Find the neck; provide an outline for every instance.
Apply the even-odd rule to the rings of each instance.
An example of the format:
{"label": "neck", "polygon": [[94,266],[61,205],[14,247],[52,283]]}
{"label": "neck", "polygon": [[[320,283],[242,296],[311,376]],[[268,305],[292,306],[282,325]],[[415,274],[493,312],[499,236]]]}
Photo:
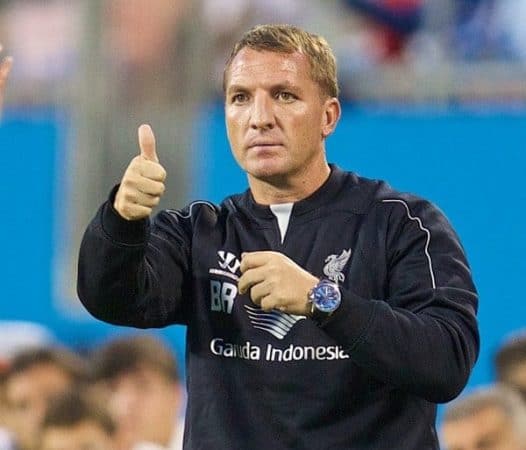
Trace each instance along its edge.
{"label": "neck", "polygon": [[248,174],[248,179],[250,188],[255,201],[259,204],[266,205],[296,202],[308,197],[321,187],[329,177],[330,173],[330,168],[326,161],[324,164],[315,170],[303,170],[295,175],[279,176],[263,179],[255,178]]}

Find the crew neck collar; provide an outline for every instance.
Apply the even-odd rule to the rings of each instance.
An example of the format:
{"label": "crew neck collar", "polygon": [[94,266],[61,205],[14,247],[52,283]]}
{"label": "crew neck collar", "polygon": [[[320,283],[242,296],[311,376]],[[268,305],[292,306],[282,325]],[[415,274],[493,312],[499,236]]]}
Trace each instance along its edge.
{"label": "crew neck collar", "polygon": [[[328,178],[317,190],[307,197],[294,203],[292,211],[293,215],[300,215],[316,209],[326,204],[329,199],[337,192],[343,181],[344,173],[340,168],[332,164],[328,164],[331,170]],[[250,190],[250,188],[242,194],[240,201],[241,205],[260,218],[266,218],[273,219],[274,215],[271,210],[269,205],[264,205],[256,203]]]}

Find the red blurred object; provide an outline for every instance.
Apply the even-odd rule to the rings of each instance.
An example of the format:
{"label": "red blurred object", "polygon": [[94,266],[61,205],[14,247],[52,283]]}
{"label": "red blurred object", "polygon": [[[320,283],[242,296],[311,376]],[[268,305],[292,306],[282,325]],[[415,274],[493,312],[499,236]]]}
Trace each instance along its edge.
{"label": "red blurred object", "polygon": [[408,38],[418,26],[419,18],[424,4],[424,0],[348,0],[348,4],[362,13],[369,23],[371,47],[375,49],[374,52],[381,61],[390,61],[399,59],[403,57],[403,52]]}
{"label": "red blurred object", "polygon": [[386,7],[391,8],[394,10],[414,10],[415,8],[419,8],[424,4],[423,0],[381,0],[377,3],[379,3]]}

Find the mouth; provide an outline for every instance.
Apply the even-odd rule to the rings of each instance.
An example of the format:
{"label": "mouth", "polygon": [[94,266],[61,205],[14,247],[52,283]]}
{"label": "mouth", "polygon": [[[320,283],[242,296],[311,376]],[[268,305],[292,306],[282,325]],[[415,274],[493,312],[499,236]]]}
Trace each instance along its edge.
{"label": "mouth", "polygon": [[276,147],[280,147],[283,145],[279,142],[256,142],[249,144],[246,149],[251,149],[266,150],[271,149]]}

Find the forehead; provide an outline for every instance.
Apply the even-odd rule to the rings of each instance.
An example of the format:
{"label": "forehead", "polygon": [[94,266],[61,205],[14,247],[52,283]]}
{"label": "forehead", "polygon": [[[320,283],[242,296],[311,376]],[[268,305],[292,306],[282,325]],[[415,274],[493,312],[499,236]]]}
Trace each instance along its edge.
{"label": "forehead", "polygon": [[314,83],[311,77],[311,68],[308,58],[303,54],[299,52],[289,53],[266,51],[261,51],[248,48],[243,48],[234,58],[227,73],[226,86],[227,90],[232,85],[272,84],[281,83]]}
{"label": "forehead", "polygon": [[497,435],[506,434],[511,431],[511,425],[506,419],[504,412],[498,407],[489,406],[470,416],[457,421],[445,424],[443,429],[445,437],[452,442],[475,442],[488,435]]}
{"label": "forehead", "polygon": [[6,383],[6,391],[11,394],[15,394],[28,391],[57,390],[70,383],[70,377],[64,370],[52,364],[45,363],[36,365],[24,371],[14,374]]}

